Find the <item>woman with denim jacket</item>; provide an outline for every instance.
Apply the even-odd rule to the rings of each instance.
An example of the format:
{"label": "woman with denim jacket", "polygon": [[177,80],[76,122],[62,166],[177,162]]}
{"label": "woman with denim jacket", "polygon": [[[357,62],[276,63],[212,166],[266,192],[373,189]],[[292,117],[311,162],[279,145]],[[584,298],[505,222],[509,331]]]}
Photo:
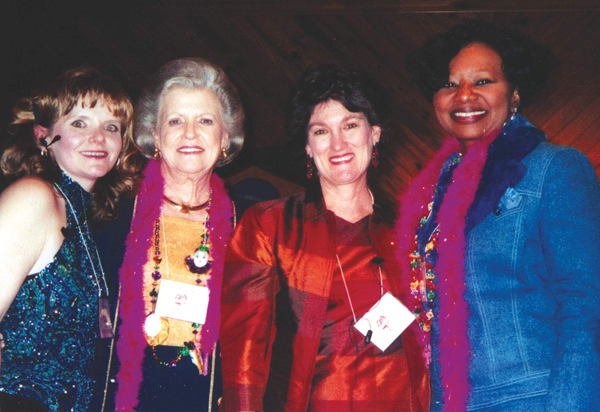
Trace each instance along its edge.
{"label": "woman with denim jacket", "polygon": [[466,410],[541,411],[600,410],[600,309],[600,185],[592,167],[585,156],[576,150],[547,143],[545,134],[516,112],[539,91],[553,61],[550,53],[524,36],[472,20],[431,38],[408,58],[409,67],[422,91],[433,103],[438,121],[449,137],[402,197],[397,244],[404,280],[410,285],[420,342],[430,370],[432,392],[431,410],[457,411]]}

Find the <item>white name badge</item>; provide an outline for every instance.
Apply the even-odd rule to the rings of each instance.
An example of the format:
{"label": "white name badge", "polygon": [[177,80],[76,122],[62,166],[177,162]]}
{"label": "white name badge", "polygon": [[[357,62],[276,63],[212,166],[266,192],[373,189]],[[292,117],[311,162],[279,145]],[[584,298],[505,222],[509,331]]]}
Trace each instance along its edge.
{"label": "white name badge", "polygon": [[155,312],[158,316],[203,324],[205,323],[209,299],[209,288],[179,282],[162,279],[160,283],[159,294],[156,305]]}
{"label": "white name badge", "polygon": [[382,352],[386,350],[407,327],[415,320],[415,316],[397,299],[388,292],[353,326],[359,331],[366,336],[370,329],[372,332],[371,340]]}

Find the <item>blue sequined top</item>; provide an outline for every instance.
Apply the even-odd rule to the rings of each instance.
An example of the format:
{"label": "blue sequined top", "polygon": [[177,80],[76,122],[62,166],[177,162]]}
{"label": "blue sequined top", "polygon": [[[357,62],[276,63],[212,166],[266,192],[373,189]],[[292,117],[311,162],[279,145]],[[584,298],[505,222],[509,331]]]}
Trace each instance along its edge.
{"label": "blue sequined top", "polygon": [[[2,351],[2,370],[0,376],[0,392],[28,398],[53,410],[82,411],[87,409],[93,385],[89,370],[94,357],[94,344],[99,337],[98,309],[99,285],[104,289],[102,273],[95,246],[90,237],[86,216],[86,211],[91,202],[91,195],[63,173],[62,179],[57,185],[68,200],[66,206],[67,228],[63,228],[64,240],[53,260],[38,274],[27,277],[0,325],[6,346]],[[81,238],[85,238],[89,255]]]}

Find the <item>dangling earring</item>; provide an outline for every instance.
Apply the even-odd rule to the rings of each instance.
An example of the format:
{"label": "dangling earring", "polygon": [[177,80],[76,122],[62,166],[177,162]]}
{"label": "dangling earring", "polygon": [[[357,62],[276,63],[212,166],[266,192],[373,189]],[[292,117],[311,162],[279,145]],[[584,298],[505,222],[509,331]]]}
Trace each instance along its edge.
{"label": "dangling earring", "polygon": [[307,170],[306,175],[309,180],[311,180],[314,174],[314,162],[312,158],[310,157],[309,157],[306,164],[306,168]]}
{"label": "dangling earring", "polygon": [[372,163],[373,167],[377,167],[379,164],[379,160],[378,143],[376,143],[373,147],[371,161],[371,165]]}
{"label": "dangling earring", "polygon": [[61,135],[57,135],[50,141],[52,142],[48,143],[46,138],[44,137],[39,139],[39,141],[42,146],[40,150],[41,157],[42,156],[47,156],[48,154],[48,147],[55,143],[61,139]]}
{"label": "dangling earring", "polygon": [[220,156],[220,160],[223,161],[227,159],[228,155],[225,148],[221,148]]}
{"label": "dangling earring", "polygon": [[512,114],[510,120],[512,120],[515,116],[516,115],[518,110],[518,106],[516,105],[515,105],[512,110]]}
{"label": "dangling earring", "polygon": [[155,160],[159,161],[162,157],[160,150],[158,147],[155,147],[154,156],[153,156]]}

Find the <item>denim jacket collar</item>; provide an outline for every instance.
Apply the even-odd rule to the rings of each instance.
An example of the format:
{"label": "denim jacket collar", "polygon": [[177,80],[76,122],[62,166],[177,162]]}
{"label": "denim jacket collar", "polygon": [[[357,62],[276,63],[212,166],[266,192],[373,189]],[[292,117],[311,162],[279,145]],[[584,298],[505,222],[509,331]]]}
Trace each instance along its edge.
{"label": "denim jacket collar", "polygon": [[493,141],[488,150],[488,156],[474,200],[469,209],[465,224],[465,234],[469,233],[471,229],[481,222],[498,207],[501,197],[509,187],[514,187],[523,179],[528,169],[521,161],[542,142],[546,140],[546,135],[539,129],[534,126],[524,117],[517,114],[505,124],[497,138]]}

